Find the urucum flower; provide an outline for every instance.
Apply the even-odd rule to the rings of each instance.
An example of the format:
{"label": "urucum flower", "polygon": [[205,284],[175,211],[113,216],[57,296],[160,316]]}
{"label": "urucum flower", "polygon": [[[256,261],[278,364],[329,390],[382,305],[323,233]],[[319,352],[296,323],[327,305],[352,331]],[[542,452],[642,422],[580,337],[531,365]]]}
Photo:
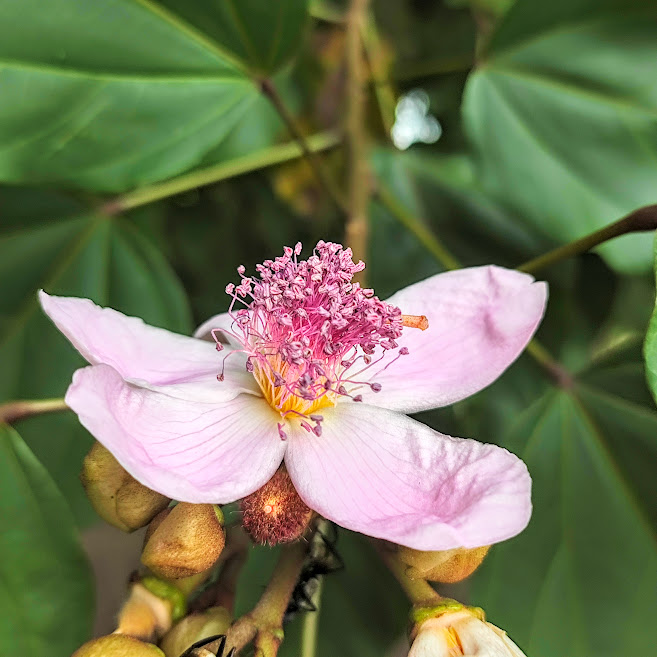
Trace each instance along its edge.
{"label": "urucum flower", "polygon": [[479,615],[465,607],[461,610],[444,613],[435,618],[430,618],[421,624],[413,641],[408,657],[525,657],[525,655],[503,630],[486,621]]}
{"label": "urucum flower", "polygon": [[547,287],[526,274],[489,265],[439,274],[403,289],[384,302],[352,279],[365,265],[353,262],[351,250],[320,240],[308,260],[300,260],[301,244],[256,267],[257,275],[250,276],[239,266],[240,283],[226,286],[231,309],[205,322],[191,338],[154,327],[85,299],[39,295],[45,312],[91,365],[75,372],[65,400],[90,432],[136,480],[165,496],[183,502],[221,504],[244,498],[265,485],[283,464],[305,506],[346,528],[423,551],[490,545],[520,533],[531,515],[530,478],[523,462],[507,451],[494,445],[444,435],[405,415],[461,401],[492,383],[521,353],[543,317]]}

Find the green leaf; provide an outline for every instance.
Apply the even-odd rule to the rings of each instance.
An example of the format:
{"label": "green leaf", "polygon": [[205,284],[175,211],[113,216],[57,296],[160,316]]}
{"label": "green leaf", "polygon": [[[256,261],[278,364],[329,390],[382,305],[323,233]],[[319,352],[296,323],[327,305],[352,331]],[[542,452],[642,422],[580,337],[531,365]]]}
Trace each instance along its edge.
{"label": "green leaf", "polygon": [[479,188],[470,159],[462,155],[438,156],[411,150],[403,153],[379,148],[372,155],[372,165],[376,174],[381,198],[388,195],[406,216],[403,221],[393,215],[385,202],[373,203],[371,220],[372,224],[368,271],[379,295],[383,298],[404,286],[444,269],[446,262],[433,242],[437,237],[445,249],[465,266],[495,263],[512,267],[527,258],[527,253],[539,253],[548,247],[547,243]]}
{"label": "green leaf", "polygon": [[[653,63],[657,55],[657,5],[639,0],[559,0],[539,5],[531,0],[518,0],[503,20],[477,70],[469,78],[463,107],[466,127],[480,157],[480,174],[487,189],[517,209],[527,221],[555,239],[567,242],[600,228],[639,206],[653,202],[657,167],[657,83]],[[651,257],[649,237],[634,233],[602,246],[599,250],[608,263],[621,272],[646,271]]]}
{"label": "green leaf", "polygon": [[534,511],[529,527],[519,537],[495,547],[475,579],[473,600],[485,608],[492,622],[501,625],[532,657],[610,657],[651,654],[657,642],[657,628],[652,619],[657,603],[657,509],[653,484],[657,475],[657,416],[646,390],[638,350],[613,352],[579,377],[571,390],[553,390],[537,401],[521,416],[504,444],[524,458],[532,475]]}
{"label": "green leaf", "polygon": [[[85,363],[38,307],[36,293],[40,287],[53,294],[87,297],[102,305],[111,306],[127,314],[140,316],[150,323],[183,333],[189,333],[191,328],[188,306],[181,285],[165,260],[128,218],[109,218],[90,214],[81,213],[44,221],[43,216],[23,217],[21,229],[0,235],[0,361],[3,373],[0,383],[0,400],[60,397],[64,395],[73,371]],[[77,477],[83,455],[90,447],[91,439],[72,413],[28,419],[20,425],[23,435],[37,455],[48,468],[69,501],[77,518],[83,522],[93,517]],[[0,190],[0,197],[11,205],[19,203],[19,199],[38,195],[32,190]],[[43,195],[45,205],[50,195]]]}
{"label": "green leaf", "polygon": [[220,44],[246,65],[254,75],[267,75],[278,69],[290,59],[298,48],[308,16],[308,0],[222,0],[216,0],[210,3],[205,0],[158,0],[162,5],[204,34],[215,43]]}
{"label": "green leaf", "polygon": [[[221,0],[213,3],[145,0],[104,0],[101,6],[76,0],[52,0],[45,9],[37,0],[8,0],[0,4],[0,95],[5,100],[0,106],[0,179],[8,182],[53,183],[105,191],[120,191],[166,178],[199,164],[209,152],[218,148],[260,95],[251,69],[271,64],[270,73],[289,57],[299,43],[305,18],[305,0],[278,2]],[[255,60],[247,57],[246,43],[256,42]],[[248,6],[248,23],[243,21],[244,6]]]}
{"label": "green leaf", "polygon": [[67,657],[89,637],[93,616],[93,589],[90,566],[81,547],[71,514],[64,499],[47,472],[15,431],[5,425],[0,425],[0,515],[3,525],[0,535],[0,609],[0,654],[27,657]]}

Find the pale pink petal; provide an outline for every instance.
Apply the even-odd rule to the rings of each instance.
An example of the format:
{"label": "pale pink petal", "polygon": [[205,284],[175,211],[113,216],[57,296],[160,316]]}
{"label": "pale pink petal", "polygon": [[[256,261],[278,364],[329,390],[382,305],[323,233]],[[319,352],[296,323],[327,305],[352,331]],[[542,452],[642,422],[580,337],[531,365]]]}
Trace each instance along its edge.
{"label": "pale pink petal", "polygon": [[44,311],[87,361],[92,364],[109,364],[125,378],[147,382],[153,385],[162,385],[195,382],[209,390],[213,384],[219,397],[233,396],[243,391],[258,392],[257,384],[245,367],[246,357],[240,353],[232,354],[225,362],[224,382],[216,382],[216,376],[220,372],[225,353],[218,353],[214,344],[147,325],[141,319],[127,316],[110,308],[101,308],[88,299],[51,296],[40,290],[39,298]]}
{"label": "pale pink petal", "polygon": [[182,400],[157,391],[141,388],[124,380],[118,372],[108,365],[97,365],[77,370],[66,396],[66,403],[77,413],[81,423],[110,451],[130,474],[146,486],[176,500],[197,503],[228,503],[251,493],[268,481],[277,469],[284,455],[286,444],[279,437],[277,423],[281,419],[261,397],[243,393],[224,403]]}
{"label": "pale pink petal", "polygon": [[214,316],[202,323],[194,332],[194,337],[201,339],[214,341],[212,334],[213,329],[217,329],[221,331],[221,333],[217,333],[217,338],[222,336],[227,344],[232,337],[225,332],[232,332],[233,326],[233,320],[229,314],[230,313],[223,313]]}
{"label": "pale pink petal", "polygon": [[305,503],[327,518],[346,528],[420,550],[445,550],[460,547],[479,547],[504,540],[519,533],[527,525],[531,512],[531,481],[524,463],[508,451],[493,445],[443,435],[401,414],[363,404],[346,402],[329,409],[323,409],[322,435],[317,437],[290,421],[288,450],[285,459],[290,476]]}
{"label": "pale pink petal", "polygon": [[428,330],[405,328],[399,344],[408,348],[410,352],[383,370],[390,359],[368,369],[364,377],[383,386],[379,394],[360,388],[366,403],[408,413],[449,405],[477,392],[497,379],[519,355],[532,337],[543,315],[547,297],[547,285],[526,274],[493,266],[487,266],[442,273],[408,287],[396,293],[387,301],[401,308],[403,314],[428,316],[429,324]]}

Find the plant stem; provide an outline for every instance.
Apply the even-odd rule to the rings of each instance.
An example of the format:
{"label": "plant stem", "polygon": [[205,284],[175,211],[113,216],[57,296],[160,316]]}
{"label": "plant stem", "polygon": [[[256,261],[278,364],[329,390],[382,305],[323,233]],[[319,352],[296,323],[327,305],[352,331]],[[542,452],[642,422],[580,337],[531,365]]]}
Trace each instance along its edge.
{"label": "plant stem", "polygon": [[389,58],[378,30],[373,12],[371,10],[363,27],[362,38],[369,66],[380,115],[385,132],[389,139],[395,120],[396,96],[390,80],[390,71]]}
{"label": "plant stem", "polygon": [[56,398],[54,399],[35,400],[33,401],[23,400],[8,402],[0,405],[0,423],[12,424],[22,419],[37,415],[68,410],[68,407],[63,398]]}
{"label": "plant stem", "polygon": [[309,12],[313,18],[327,22],[341,25],[345,23],[345,14],[343,10],[324,0],[314,0],[310,3]]}
{"label": "plant stem", "polygon": [[393,78],[397,81],[409,81],[414,79],[458,72],[464,72],[469,70],[474,64],[473,56],[469,54],[446,56],[423,62],[410,65],[404,68],[400,68],[393,71]]}
{"label": "plant stem", "polygon": [[239,619],[232,625],[227,634],[227,651],[234,647],[239,651],[255,638],[256,656],[261,657],[274,657],[282,640],[282,621],[292,593],[297,582],[307,553],[307,544],[301,540],[290,546],[284,547],[272,577],[263,594],[252,611]]}
{"label": "plant stem", "polygon": [[[347,223],[345,229],[345,241],[352,249],[355,261],[367,259],[368,227],[368,218],[367,213],[371,189],[365,130],[365,93],[366,77],[362,37],[368,10],[368,0],[352,0],[347,17],[346,45],[347,85],[347,107],[346,130],[348,149],[348,183],[349,187]],[[363,271],[359,282],[364,283]]]}
{"label": "plant stem", "polygon": [[569,389],[575,384],[572,375],[555,359],[554,359],[543,345],[534,338],[526,347],[526,351],[539,365],[545,369],[547,373],[560,388]]}
{"label": "plant stem", "polygon": [[[141,206],[193,189],[264,168],[300,157],[303,153],[302,146],[295,142],[290,142],[263,149],[251,154],[177,177],[164,182],[140,188],[105,203],[99,211],[103,214],[111,216],[127,210]],[[341,139],[336,133],[327,132],[314,135],[307,140],[306,147],[314,152],[330,149],[339,144]]]}
{"label": "plant stem", "polygon": [[260,83],[261,91],[270,101],[286,125],[290,134],[296,141],[318,180],[323,186],[338,208],[346,213],[346,205],[341,193],[333,179],[325,168],[322,162],[310,145],[297,124],[295,118],[283,101],[274,84],[270,79],[263,79]]}
{"label": "plant stem", "polygon": [[413,605],[421,607],[427,607],[439,604],[443,599],[426,580],[420,579],[411,579],[406,576],[406,566],[397,557],[395,552],[378,543],[374,544],[381,557],[388,567]]}
{"label": "plant stem", "polygon": [[388,211],[403,225],[411,232],[412,232],[428,251],[432,254],[445,269],[452,270],[460,268],[460,264],[456,258],[451,254],[436,236],[421,220],[417,218],[402,205],[384,186],[380,184],[377,190],[377,196],[379,200]]}
{"label": "plant stem", "polygon": [[318,577],[318,586],[313,595],[311,600],[316,609],[315,611],[306,613],[303,620],[301,653],[301,657],[314,657],[316,656],[320,609],[321,605],[321,598],[324,580],[324,577]]}
{"label": "plant stem", "polygon": [[657,229],[657,204],[640,207],[621,219],[591,234],[563,246],[557,248],[545,254],[527,262],[517,268],[520,271],[532,273],[565,259],[585,252],[607,241],[628,233],[648,231]]}

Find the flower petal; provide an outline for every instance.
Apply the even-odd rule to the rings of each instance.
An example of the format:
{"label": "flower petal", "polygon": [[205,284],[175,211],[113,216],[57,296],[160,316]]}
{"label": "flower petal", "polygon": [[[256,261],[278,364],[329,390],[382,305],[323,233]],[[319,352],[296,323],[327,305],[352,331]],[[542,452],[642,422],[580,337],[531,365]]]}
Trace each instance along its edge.
{"label": "flower petal", "polygon": [[277,421],[281,419],[262,398],[243,393],[222,404],[182,400],[154,390],[145,389],[125,381],[117,371],[108,365],[97,365],[77,370],[66,396],[66,403],[78,414],[80,421],[117,459],[132,476],[150,488],[179,501],[198,503],[227,503],[248,495],[266,483],[280,465],[287,445],[278,436]]}
{"label": "flower petal", "polygon": [[[39,298],[44,311],[87,361],[93,365],[102,363],[110,365],[125,378],[144,381],[154,385],[162,385],[196,381],[206,388],[213,381],[217,387],[216,376],[221,369],[223,356],[217,352],[214,344],[147,325],[141,319],[127,316],[111,308],[101,308],[88,299],[51,296],[40,290]],[[221,384],[223,397],[234,396],[245,390],[260,394],[257,384],[245,367],[245,357],[241,354],[234,354],[225,361],[224,380]]]}
{"label": "flower petal", "polygon": [[430,327],[424,331],[406,328],[398,342],[409,349],[409,354],[401,357],[382,372],[385,362],[368,370],[368,379],[382,384],[380,393],[362,392],[366,403],[408,413],[448,405],[474,394],[494,381],[518,357],[533,335],[543,315],[547,297],[547,285],[526,274],[493,266],[487,266],[442,273],[403,289],[391,297],[388,302],[398,306],[404,314],[427,315]]}
{"label": "flower petal", "polygon": [[501,657],[525,657],[524,653],[517,646],[504,632],[494,625],[471,616],[458,621],[456,625],[457,632],[466,655]]}
{"label": "flower petal", "polygon": [[493,445],[443,435],[418,422],[398,413],[358,403],[342,403],[331,409],[323,409],[322,435],[317,438],[290,421],[290,438],[285,460],[290,475],[300,495],[306,504],[337,524],[362,533],[420,550],[446,550],[459,547],[479,547],[504,540],[519,533],[528,523],[531,511],[531,481],[524,463],[508,451]]}

